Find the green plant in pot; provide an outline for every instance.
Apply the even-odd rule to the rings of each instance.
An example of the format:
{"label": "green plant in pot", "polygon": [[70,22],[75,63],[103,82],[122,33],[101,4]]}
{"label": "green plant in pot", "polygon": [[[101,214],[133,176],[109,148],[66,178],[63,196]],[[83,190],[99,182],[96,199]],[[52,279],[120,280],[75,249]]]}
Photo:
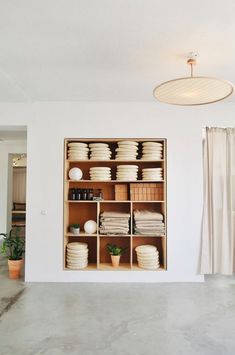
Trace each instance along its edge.
{"label": "green plant in pot", "polygon": [[76,223],[75,224],[71,224],[70,227],[70,232],[76,235],[78,235],[80,232],[80,224]]}
{"label": "green plant in pot", "polygon": [[17,229],[12,230],[8,233],[1,233],[0,236],[3,236],[3,243],[1,247],[1,253],[6,256],[7,256],[8,259],[9,277],[13,279],[17,279],[20,278],[23,264],[23,256],[25,249],[25,242],[24,238],[19,236],[19,228]]}
{"label": "green plant in pot", "polygon": [[107,250],[111,256],[112,264],[113,267],[118,267],[120,262],[120,258],[123,253],[125,253],[126,249],[115,245],[113,244],[109,244],[108,242],[107,246]]}

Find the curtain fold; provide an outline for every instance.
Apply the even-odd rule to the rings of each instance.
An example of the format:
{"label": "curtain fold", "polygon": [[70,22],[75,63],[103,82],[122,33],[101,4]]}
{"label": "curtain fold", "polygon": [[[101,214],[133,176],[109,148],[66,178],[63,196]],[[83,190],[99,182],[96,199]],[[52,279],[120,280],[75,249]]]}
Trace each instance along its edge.
{"label": "curtain fold", "polygon": [[221,274],[230,275],[234,273],[235,269],[235,128],[206,128],[203,144],[204,196],[201,244],[200,273],[205,274]]}

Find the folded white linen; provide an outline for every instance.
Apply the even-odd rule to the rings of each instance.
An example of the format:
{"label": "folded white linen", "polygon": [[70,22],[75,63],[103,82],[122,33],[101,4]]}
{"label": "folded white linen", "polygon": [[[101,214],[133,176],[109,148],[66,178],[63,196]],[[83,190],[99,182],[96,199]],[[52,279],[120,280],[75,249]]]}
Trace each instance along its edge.
{"label": "folded white linen", "polygon": [[163,214],[158,212],[147,210],[134,210],[134,219],[137,220],[163,220]]}
{"label": "folded white linen", "polygon": [[128,231],[120,231],[119,229],[115,229],[109,230],[100,229],[100,233],[103,234],[128,234]]}
{"label": "folded white linen", "polygon": [[118,212],[111,211],[107,212],[109,211],[105,212],[107,211],[103,212],[99,215],[102,217],[111,217],[113,218],[126,217],[130,218],[130,213]]}

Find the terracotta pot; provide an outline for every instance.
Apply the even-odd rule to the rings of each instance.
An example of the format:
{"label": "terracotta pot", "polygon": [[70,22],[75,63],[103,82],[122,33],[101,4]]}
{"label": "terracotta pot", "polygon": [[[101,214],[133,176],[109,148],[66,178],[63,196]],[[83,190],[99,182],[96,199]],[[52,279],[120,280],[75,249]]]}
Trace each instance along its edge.
{"label": "terracotta pot", "polygon": [[120,255],[114,256],[115,255],[111,255],[112,265],[114,267],[118,267],[120,262]]}
{"label": "terracotta pot", "polygon": [[21,272],[23,264],[23,259],[19,259],[21,260],[8,260],[9,276],[10,279],[17,279],[21,277]]}

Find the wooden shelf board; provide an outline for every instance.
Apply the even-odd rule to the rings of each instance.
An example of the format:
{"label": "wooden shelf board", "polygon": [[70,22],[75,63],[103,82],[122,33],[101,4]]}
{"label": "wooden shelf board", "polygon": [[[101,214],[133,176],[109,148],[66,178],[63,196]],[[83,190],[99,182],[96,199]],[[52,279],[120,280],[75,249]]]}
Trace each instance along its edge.
{"label": "wooden shelf board", "polygon": [[24,210],[14,210],[13,209],[12,214],[26,214],[26,211]]}
{"label": "wooden shelf board", "polygon": [[66,200],[65,203],[100,203],[165,203],[165,201],[163,200],[98,200],[100,201],[92,200]]}
{"label": "wooden shelf board", "polygon": [[96,203],[101,201],[89,200],[67,200],[63,202],[68,203]]}
{"label": "wooden shelf board", "polygon": [[147,272],[151,271],[153,272],[166,271],[166,269],[165,269],[161,266],[157,269],[153,270],[140,268],[138,265],[139,264],[133,264],[131,270],[134,271],[149,271]]}
{"label": "wooden shelf board", "polygon": [[87,264],[89,265],[85,268],[83,269],[71,269],[66,267],[65,266],[64,271],[77,271],[75,272],[80,271],[92,271],[97,270],[97,264],[95,263],[93,264]]}
{"label": "wooden shelf board", "polygon": [[86,232],[81,232],[77,235],[69,232],[65,234],[65,236],[76,237],[97,237],[97,233],[92,234],[84,233]]}
{"label": "wooden shelf board", "polygon": [[108,235],[104,234],[98,234],[100,238],[101,237],[109,237],[107,238],[111,237],[115,237],[113,238],[118,237],[131,237],[131,234],[106,234]]}
{"label": "wooden shelf board", "polygon": [[131,180],[133,181],[127,180],[74,180],[68,179],[64,181],[66,182],[70,182],[75,183],[73,182],[82,183],[116,183],[161,183],[166,181],[164,180]]}
{"label": "wooden shelf board", "polygon": [[129,263],[120,263],[119,267],[118,268],[114,268],[111,263],[100,263],[98,267],[98,270],[107,271],[127,271],[127,270],[131,271],[131,267]]}
{"label": "wooden shelf board", "polygon": [[100,164],[105,163],[114,162],[119,164],[120,163],[145,163],[160,162],[164,162],[164,159],[154,160],[143,160],[139,159],[135,160],[117,160],[113,159],[107,160],[89,160],[91,159],[85,160],[73,160],[67,159],[67,162],[76,163],[76,162],[83,163],[102,163]]}
{"label": "wooden shelf board", "polygon": [[156,236],[158,235],[148,235],[144,234],[146,235],[138,234],[132,234],[133,237],[142,237],[146,238],[150,237],[159,238],[166,238],[166,236],[164,235]]}

